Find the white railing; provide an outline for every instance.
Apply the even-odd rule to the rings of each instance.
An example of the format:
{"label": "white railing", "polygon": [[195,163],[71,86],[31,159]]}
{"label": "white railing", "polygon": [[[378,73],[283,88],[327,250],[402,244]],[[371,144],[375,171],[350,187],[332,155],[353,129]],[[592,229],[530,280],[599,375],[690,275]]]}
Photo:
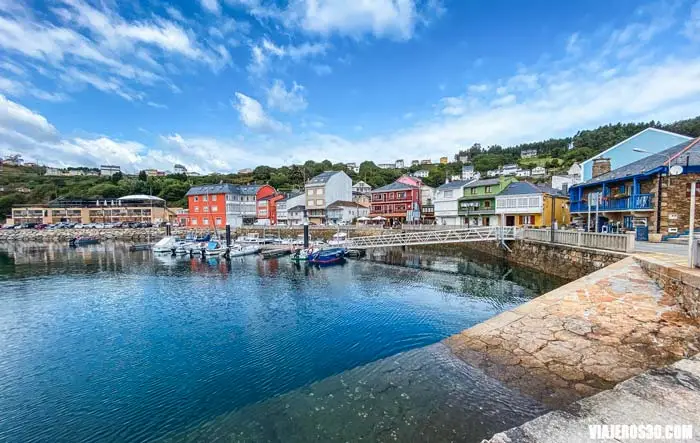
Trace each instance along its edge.
{"label": "white railing", "polygon": [[387,234],[375,236],[356,237],[349,240],[346,247],[350,249],[362,249],[380,247],[387,247],[436,244],[469,242],[484,241],[494,241],[515,240],[517,237],[517,228],[513,227],[507,227],[494,226],[490,227],[480,227],[442,230],[404,232],[398,231],[394,234]]}
{"label": "white railing", "polygon": [[[634,251],[635,247],[635,233],[619,234],[596,233],[577,231],[554,230],[554,239],[553,243],[574,246],[615,251],[629,253]],[[552,243],[552,231],[549,229],[522,229],[522,239],[527,240]]]}

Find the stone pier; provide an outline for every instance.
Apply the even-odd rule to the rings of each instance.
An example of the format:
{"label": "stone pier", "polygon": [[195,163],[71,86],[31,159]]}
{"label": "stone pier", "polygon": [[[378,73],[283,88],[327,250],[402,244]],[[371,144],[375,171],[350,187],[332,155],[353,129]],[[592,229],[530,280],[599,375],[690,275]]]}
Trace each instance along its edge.
{"label": "stone pier", "polygon": [[689,316],[673,294],[664,291],[640,264],[639,258],[629,257],[559,288],[445,340],[445,344],[459,357],[509,386],[554,408],[560,408],[575,401],[613,387],[620,382],[650,369],[665,366],[700,351],[700,322]]}

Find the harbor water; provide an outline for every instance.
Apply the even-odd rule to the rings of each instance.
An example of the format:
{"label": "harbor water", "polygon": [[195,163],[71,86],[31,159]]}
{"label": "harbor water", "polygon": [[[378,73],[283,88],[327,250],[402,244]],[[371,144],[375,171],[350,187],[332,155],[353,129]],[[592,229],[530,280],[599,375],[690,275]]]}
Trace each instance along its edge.
{"label": "harbor water", "polygon": [[379,253],[338,266],[319,268],[292,263],[288,257],[266,260],[251,256],[231,260],[159,257],[148,251],[129,252],[127,246],[109,243],[71,249],[57,244],[3,244],[0,252],[0,441],[19,442],[263,441],[278,442],[341,441],[452,441],[475,442],[539,415],[546,410],[536,402],[505,387],[454,357],[439,341],[565,282],[482,258],[456,260],[401,253]]}

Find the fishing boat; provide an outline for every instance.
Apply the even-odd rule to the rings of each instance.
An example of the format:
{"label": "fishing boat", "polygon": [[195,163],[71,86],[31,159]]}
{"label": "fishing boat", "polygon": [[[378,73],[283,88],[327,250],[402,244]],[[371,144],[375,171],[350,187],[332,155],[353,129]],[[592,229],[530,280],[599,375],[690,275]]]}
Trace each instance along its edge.
{"label": "fishing boat", "polygon": [[235,244],[230,248],[229,257],[238,257],[248,255],[256,254],[261,250],[260,246],[254,245],[243,245]]}
{"label": "fishing boat", "polygon": [[308,259],[309,263],[320,265],[325,265],[340,264],[345,261],[345,248],[331,248],[329,249],[321,250],[311,255]]}
{"label": "fishing boat", "polygon": [[153,253],[172,253],[173,248],[175,248],[177,243],[176,237],[172,236],[167,236],[159,240],[152,248]]}
{"label": "fishing boat", "polygon": [[99,239],[95,237],[85,236],[78,236],[80,237],[75,237],[69,240],[69,245],[72,246],[79,246],[97,244],[99,243]]}
{"label": "fishing boat", "polygon": [[328,245],[333,246],[339,247],[340,246],[344,246],[347,242],[347,233],[343,232],[338,232],[332,236],[331,240],[328,241]]}
{"label": "fishing boat", "polygon": [[311,246],[310,248],[306,249],[298,249],[293,252],[291,257],[290,257],[292,261],[300,262],[301,261],[306,261],[314,254],[320,250]]}
{"label": "fishing boat", "polygon": [[245,235],[238,238],[237,241],[243,243],[252,243],[259,244],[261,241],[260,237],[258,233],[249,233]]}
{"label": "fishing boat", "polygon": [[209,233],[203,236],[198,237],[191,233],[185,237],[185,241],[187,242],[194,243],[198,243],[209,242],[211,239],[211,234]]}
{"label": "fishing boat", "polygon": [[218,241],[213,240],[206,243],[206,247],[200,250],[203,255],[210,256],[217,256],[221,255],[226,252],[227,249],[225,245]]}

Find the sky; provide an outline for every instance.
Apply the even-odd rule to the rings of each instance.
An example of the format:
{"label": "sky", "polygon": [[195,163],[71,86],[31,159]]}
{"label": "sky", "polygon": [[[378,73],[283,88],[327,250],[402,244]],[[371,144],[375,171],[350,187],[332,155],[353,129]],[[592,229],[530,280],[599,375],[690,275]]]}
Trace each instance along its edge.
{"label": "sky", "polygon": [[153,0],[0,0],[0,155],[22,154],[25,160],[58,167],[116,164],[129,173],[150,167],[169,171],[177,162],[196,172],[231,172],[260,165],[283,166],[308,160],[342,162],[435,159],[476,143],[508,145],[576,134],[577,130],[615,122],[659,120],[667,122],[700,115],[700,0],[645,1],[641,0],[529,0],[179,0],[170,2]]}

